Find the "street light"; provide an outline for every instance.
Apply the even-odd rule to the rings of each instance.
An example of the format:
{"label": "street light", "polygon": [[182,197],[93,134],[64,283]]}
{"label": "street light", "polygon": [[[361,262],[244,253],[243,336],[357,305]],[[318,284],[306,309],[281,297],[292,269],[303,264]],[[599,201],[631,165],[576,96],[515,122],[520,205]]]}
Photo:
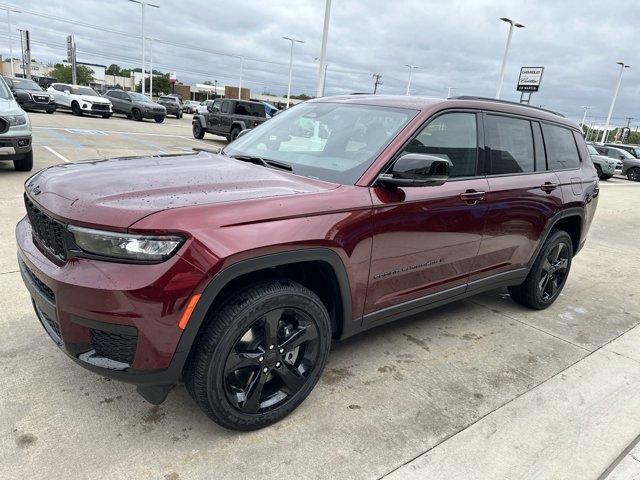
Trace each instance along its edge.
{"label": "street light", "polygon": [[617,97],[621,82],[622,75],[625,68],[630,68],[630,66],[625,64],[622,62],[617,62],[618,65],[620,65],[620,70],[617,81],[616,86],[610,107],[608,113],[606,122],[601,141],[603,144],[605,141],[607,136],[607,132],[614,107]]}
{"label": "street light", "polygon": [[319,65],[319,69],[317,87],[316,96],[321,98],[324,94],[324,76],[326,73],[326,52],[331,6],[331,0],[326,0],[325,6],[325,10],[322,41]]}
{"label": "street light", "polygon": [[452,95],[452,91],[457,89],[455,88],[457,87],[448,87],[448,89],[447,98],[451,98]]}
{"label": "street light", "polygon": [[287,100],[286,107],[288,110],[290,103],[290,99],[291,87],[292,77],[293,57],[293,53],[294,43],[304,43],[304,41],[290,37],[283,36],[282,38],[291,42],[290,49],[289,75],[287,95]]}
{"label": "street light", "polygon": [[0,7],[0,8],[5,10],[7,13],[8,35],[9,49],[10,55],[11,73],[12,77],[15,77],[14,64],[13,59],[12,42],[11,37],[12,33],[11,22],[11,13],[21,13],[21,11],[7,7]]}
{"label": "street light", "polygon": [[584,112],[582,120],[580,124],[581,128],[584,128],[585,120],[586,120],[587,112],[587,111],[592,108],[589,106],[582,106],[581,108],[585,109],[584,110]]}
{"label": "street light", "polygon": [[514,27],[519,28],[524,28],[524,25],[517,23],[507,17],[503,17],[499,19],[510,24],[508,36],[502,61],[500,75],[497,89],[496,94],[496,99],[500,99],[503,82],[504,74],[506,65],[506,61]]}
{"label": "street light", "polygon": [[409,64],[405,64],[405,66],[409,68],[409,78],[407,86],[406,93],[407,96],[410,95],[410,88],[412,79],[412,75],[413,69],[419,69],[420,67],[418,66]]}
{"label": "street light", "polygon": [[243,71],[244,57],[240,56],[239,55],[240,63],[240,70],[239,79],[238,96],[238,100],[242,99],[241,98],[242,82]]}
{"label": "street light", "polygon": [[142,94],[144,95],[146,90],[145,85],[145,68],[146,64],[145,51],[145,33],[144,26],[145,10],[145,6],[151,6],[149,7],[159,8],[159,5],[148,2],[144,0],[129,0],[130,2],[137,3],[141,5],[141,26],[142,48],[142,81],[141,85],[142,89]]}

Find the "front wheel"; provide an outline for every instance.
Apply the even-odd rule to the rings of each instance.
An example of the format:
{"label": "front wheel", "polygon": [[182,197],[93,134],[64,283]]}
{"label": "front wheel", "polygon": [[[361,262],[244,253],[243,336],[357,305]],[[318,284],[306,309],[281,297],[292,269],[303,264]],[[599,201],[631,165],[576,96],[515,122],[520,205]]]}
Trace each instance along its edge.
{"label": "front wheel", "polygon": [[45,111],[47,112],[45,113],[49,114],[53,114],[55,111],[55,109],[49,109]]}
{"label": "front wheel", "polygon": [[627,178],[631,181],[640,182],[640,168],[632,168],[628,170],[627,174]]}
{"label": "front wheel", "polygon": [[13,160],[14,167],[16,171],[31,171],[33,167],[33,149],[27,153],[23,159],[17,160]]}
{"label": "front wheel", "polygon": [[566,282],[570,270],[573,254],[573,245],[571,237],[564,230],[558,230],[551,234],[542,247],[526,279],[521,285],[508,287],[508,290],[513,300],[522,305],[539,310],[549,307],[559,296]]}
{"label": "front wheel", "polygon": [[163,122],[165,118],[164,116],[158,116],[154,117],[155,122],[158,123],[163,123]]}
{"label": "front wheel", "polygon": [[329,315],[322,301],[310,290],[294,281],[284,279],[258,283],[237,292],[211,314],[208,324],[192,349],[184,374],[186,388],[203,411],[214,421],[224,427],[236,430],[252,430],[264,427],[281,420],[299,406],[312,390],[320,377],[328,356],[331,340],[331,331]]}
{"label": "front wheel", "polygon": [[102,118],[108,119],[109,118],[113,115],[109,114],[102,114],[102,116],[101,114]]}
{"label": "front wheel", "polygon": [[597,175],[599,179],[603,179],[603,172],[601,166],[597,164],[595,164],[595,168],[597,173]]}
{"label": "front wheel", "polygon": [[143,120],[143,116],[140,110],[138,109],[133,109],[132,112],[132,118],[136,121],[141,121]]}
{"label": "front wheel", "polygon": [[78,116],[82,116],[82,111],[79,104],[77,102],[73,102],[71,108],[72,110],[72,114]]}
{"label": "front wheel", "polygon": [[230,137],[230,141],[234,141],[238,136],[241,131],[241,129],[237,127],[231,131]]}
{"label": "front wheel", "polygon": [[192,126],[192,131],[194,138],[199,139],[203,139],[205,134],[204,130],[199,122],[194,122]]}

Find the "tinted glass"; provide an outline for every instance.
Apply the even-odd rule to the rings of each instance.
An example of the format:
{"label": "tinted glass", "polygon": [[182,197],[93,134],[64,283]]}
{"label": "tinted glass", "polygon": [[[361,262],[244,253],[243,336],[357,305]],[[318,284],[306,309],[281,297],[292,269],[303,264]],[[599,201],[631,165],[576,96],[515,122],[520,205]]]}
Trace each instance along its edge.
{"label": "tinted glass", "polygon": [[227,101],[223,101],[225,102],[222,102],[221,111],[223,113],[230,113],[231,107],[231,102]]}
{"label": "tinted glass", "polygon": [[223,150],[225,154],[256,156],[285,163],[291,165],[293,173],[343,184],[354,184],[377,157],[381,151],[416,114],[415,110],[322,102],[298,105],[278,115],[234,141]]}
{"label": "tinted glass", "polygon": [[489,174],[506,174],[530,172],[534,172],[534,152],[532,132],[530,121],[516,118],[488,115],[485,118],[485,141],[490,150]]}
{"label": "tinted glass", "polygon": [[220,100],[215,100],[212,104],[212,111],[215,112],[219,112],[221,107],[222,101]]}
{"label": "tinted glass", "polygon": [[451,161],[450,177],[474,176],[476,172],[477,150],[477,134],[476,115],[472,113],[448,113],[440,116],[431,121],[409,144],[401,153],[414,153],[427,154],[447,159]]}
{"label": "tinted glass", "polygon": [[542,126],[549,168],[553,170],[562,169],[577,168],[580,163],[580,159],[577,147],[572,133],[569,129],[547,124],[543,124]]}

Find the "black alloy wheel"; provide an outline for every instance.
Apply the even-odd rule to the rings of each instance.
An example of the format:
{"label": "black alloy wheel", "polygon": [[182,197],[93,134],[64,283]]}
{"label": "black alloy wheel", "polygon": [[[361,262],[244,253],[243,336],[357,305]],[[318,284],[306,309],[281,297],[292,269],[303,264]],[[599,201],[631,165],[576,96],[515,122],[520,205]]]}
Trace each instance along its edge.
{"label": "black alloy wheel", "polygon": [[631,168],[627,173],[627,178],[631,181],[640,182],[640,168]]}
{"label": "black alloy wheel", "polygon": [[72,114],[77,116],[81,116],[82,115],[82,111],[79,104],[77,102],[73,102],[72,105]]}
{"label": "black alloy wheel", "polygon": [[192,124],[192,131],[194,138],[198,139],[202,139],[203,138],[205,133],[202,127],[198,121]]}
{"label": "black alloy wheel", "polygon": [[144,119],[140,110],[136,108],[132,110],[132,116],[135,121],[141,121]]}
{"label": "black alloy wheel", "polygon": [[317,326],[307,313],[297,309],[284,307],[275,309],[258,318],[255,322],[236,342],[227,357],[224,370],[224,379],[225,393],[231,404],[241,412],[251,414],[260,413],[276,408],[298,393],[318,361],[319,347],[319,338]]}
{"label": "black alloy wheel", "polygon": [[542,263],[542,267],[538,284],[539,294],[543,302],[550,302],[556,297],[566,280],[569,262],[569,250],[566,244],[562,243],[558,243],[548,254]]}

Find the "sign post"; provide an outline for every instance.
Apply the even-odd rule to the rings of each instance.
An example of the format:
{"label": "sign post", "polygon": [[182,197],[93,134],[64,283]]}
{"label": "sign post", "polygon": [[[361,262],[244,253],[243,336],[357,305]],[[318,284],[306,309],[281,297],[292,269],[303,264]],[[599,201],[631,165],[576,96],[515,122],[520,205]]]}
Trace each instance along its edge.
{"label": "sign post", "polygon": [[30,36],[30,32],[27,30],[20,30],[22,53],[23,73],[26,78],[31,79],[31,59]]}
{"label": "sign post", "polygon": [[172,86],[172,93],[175,93],[175,84],[177,80],[177,77],[176,72],[170,72],[169,79],[170,82]]}
{"label": "sign post", "polygon": [[[544,69],[544,67],[521,67],[516,90],[521,92],[520,103],[529,104],[532,94],[538,91],[539,89]],[[524,94],[528,94],[526,100]]]}
{"label": "sign post", "polygon": [[72,81],[73,85],[77,84],[76,59],[76,46],[75,41],[73,35],[67,35],[67,62],[71,65]]}

